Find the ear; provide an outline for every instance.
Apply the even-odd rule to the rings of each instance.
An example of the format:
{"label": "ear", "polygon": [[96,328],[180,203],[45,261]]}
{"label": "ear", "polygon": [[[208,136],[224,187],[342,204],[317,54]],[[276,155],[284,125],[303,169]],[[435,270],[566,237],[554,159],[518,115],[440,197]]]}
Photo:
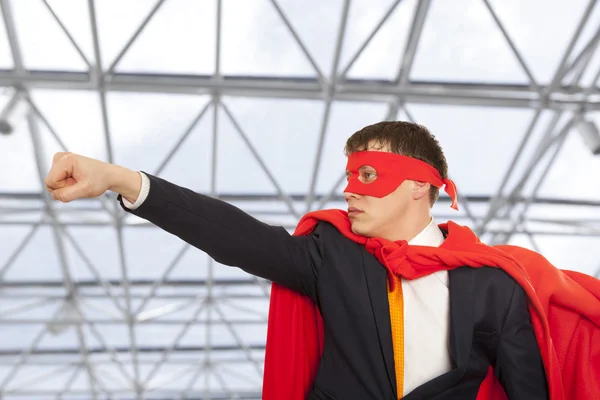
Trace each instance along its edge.
{"label": "ear", "polygon": [[412,199],[417,200],[429,195],[430,183],[426,182],[413,181]]}

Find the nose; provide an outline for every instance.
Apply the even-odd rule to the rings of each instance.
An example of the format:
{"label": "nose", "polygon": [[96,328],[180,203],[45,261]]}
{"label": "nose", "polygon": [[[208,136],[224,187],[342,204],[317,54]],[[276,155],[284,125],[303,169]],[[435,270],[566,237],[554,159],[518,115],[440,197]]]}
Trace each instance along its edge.
{"label": "nose", "polygon": [[344,197],[347,202],[352,198],[357,199],[361,196],[354,193],[345,191],[344,193]]}

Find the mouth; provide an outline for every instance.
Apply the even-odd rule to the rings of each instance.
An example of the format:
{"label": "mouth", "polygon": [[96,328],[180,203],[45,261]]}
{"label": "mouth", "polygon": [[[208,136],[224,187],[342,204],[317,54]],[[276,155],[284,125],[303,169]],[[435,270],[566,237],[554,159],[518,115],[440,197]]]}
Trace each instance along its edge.
{"label": "mouth", "polygon": [[349,207],[348,210],[348,217],[352,217],[357,215],[363,213],[363,211],[355,207]]}

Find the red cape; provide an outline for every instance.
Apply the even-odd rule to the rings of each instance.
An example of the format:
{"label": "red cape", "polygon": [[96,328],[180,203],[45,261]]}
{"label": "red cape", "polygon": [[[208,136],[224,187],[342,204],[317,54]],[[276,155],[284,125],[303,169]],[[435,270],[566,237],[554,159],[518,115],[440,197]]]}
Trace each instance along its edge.
{"label": "red cape", "polygon": [[[546,371],[551,400],[600,399],[600,280],[577,272],[557,269],[539,254],[523,248],[508,245],[490,246],[483,244],[469,228],[450,222],[439,226],[448,233],[441,247],[408,246],[405,257],[414,269],[412,279],[441,270],[448,270],[462,266],[479,267],[486,266],[502,268],[522,286],[528,296],[532,321]],[[273,284],[270,304],[263,388],[263,400],[304,400],[316,374],[323,347],[323,326],[321,316],[312,300],[277,284]],[[306,214],[299,223],[293,235],[305,235],[311,232],[319,221],[326,221],[332,224],[346,237],[364,246],[375,255],[377,247],[373,240],[352,233],[346,212],[339,210],[325,210]],[[506,394],[490,370],[479,391],[478,400],[507,400]]]}

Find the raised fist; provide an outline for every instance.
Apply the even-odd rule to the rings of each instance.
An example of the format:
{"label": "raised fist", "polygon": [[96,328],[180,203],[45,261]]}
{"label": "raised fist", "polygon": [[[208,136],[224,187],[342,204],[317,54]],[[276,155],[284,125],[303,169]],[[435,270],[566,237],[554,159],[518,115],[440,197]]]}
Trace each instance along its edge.
{"label": "raised fist", "polygon": [[111,185],[111,174],[116,166],[98,160],[75,154],[66,152],[61,152],[54,155],[51,168],[45,180],[46,189],[51,193],[53,199],[63,202],[68,202],[82,198],[94,198],[100,196],[110,189]]}

